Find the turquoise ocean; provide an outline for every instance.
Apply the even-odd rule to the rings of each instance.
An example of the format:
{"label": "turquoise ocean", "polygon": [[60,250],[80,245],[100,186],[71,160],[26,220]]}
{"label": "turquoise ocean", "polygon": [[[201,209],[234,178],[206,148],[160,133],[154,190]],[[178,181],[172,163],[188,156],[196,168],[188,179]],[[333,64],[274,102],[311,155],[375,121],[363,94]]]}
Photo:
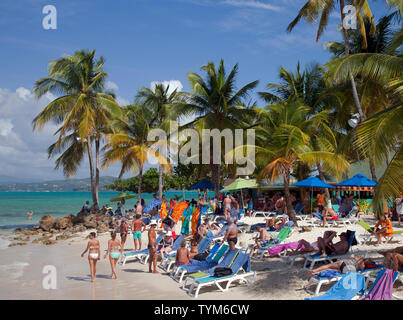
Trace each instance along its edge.
{"label": "turquoise ocean", "polygon": [[[55,218],[64,216],[68,214],[77,214],[88,199],[92,205],[91,192],[0,192],[0,229],[14,229],[18,227],[37,225],[40,219],[44,215],[51,215]],[[111,199],[119,194],[119,192],[109,191],[99,192],[99,200],[100,206],[108,204],[115,210],[117,202],[110,202]],[[185,200],[197,199],[197,191],[168,191],[164,193],[168,200],[172,198],[176,195],[181,197],[182,201],[185,194]],[[124,209],[132,209],[137,201],[137,197],[127,200]],[[141,197],[145,200],[146,204],[152,201],[152,194],[147,193],[143,193]],[[34,214],[30,221],[27,217],[27,211],[33,211]]]}

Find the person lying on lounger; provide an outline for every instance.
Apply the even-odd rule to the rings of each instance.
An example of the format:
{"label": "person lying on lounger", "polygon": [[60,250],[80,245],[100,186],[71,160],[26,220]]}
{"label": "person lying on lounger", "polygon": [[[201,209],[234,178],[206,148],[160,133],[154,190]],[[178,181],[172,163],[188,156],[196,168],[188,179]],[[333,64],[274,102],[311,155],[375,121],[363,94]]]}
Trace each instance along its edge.
{"label": "person lying on lounger", "polygon": [[320,253],[322,257],[328,255],[339,254],[343,254],[347,252],[349,247],[348,240],[348,234],[345,232],[343,232],[339,235],[340,241],[336,243],[333,243],[333,239],[338,235],[335,231],[326,231],[323,237],[318,237],[317,241],[317,245],[319,249]]}
{"label": "person lying on lounger", "polygon": [[279,223],[275,223],[274,219],[270,218],[271,219],[266,219],[266,223],[265,228],[269,230],[270,231],[275,231],[279,230],[286,222],[284,217],[283,216]]}
{"label": "person lying on lounger", "polygon": [[208,231],[207,236],[210,237],[214,237],[218,235],[222,231],[222,227],[219,224],[213,223]]}
{"label": "person lying on lounger", "polygon": [[324,206],[323,213],[323,225],[321,226],[325,227],[326,225],[327,220],[336,220],[338,219],[338,215],[337,214],[333,208],[325,207]]}
{"label": "person lying on lounger", "polygon": [[259,235],[255,238],[254,239],[255,242],[252,247],[250,254],[251,258],[253,256],[256,249],[259,248],[266,246],[272,238],[270,236],[266,230],[266,229],[259,226],[255,227],[255,228],[259,233]]}
{"label": "person lying on lounger", "polygon": [[317,241],[312,243],[309,242],[303,239],[302,239],[298,241],[298,245],[296,249],[289,253],[287,254],[290,255],[295,255],[308,253],[317,252],[319,251],[318,243]]}
{"label": "person lying on lounger", "polygon": [[322,271],[335,271],[339,273],[346,273],[350,271],[354,272],[365,269],[366,265],[373,264],[373,262],[369,259],[365,259],[359,255],[354,257],[336,261],[336,262],[322,266],[312,270],[307,271],[308,278],[310,278],[314,275],[318,274]]}
{"label": "person lying on lounger", "polygon": [[389,270],[391,267],[393,261],[394,268],[394,271],[399,271],[400,268],[403,267],[403,246],[401,246],[394,249],[382,251],[378,251],[378,253],[384,256],[386,261],[385,265]]}

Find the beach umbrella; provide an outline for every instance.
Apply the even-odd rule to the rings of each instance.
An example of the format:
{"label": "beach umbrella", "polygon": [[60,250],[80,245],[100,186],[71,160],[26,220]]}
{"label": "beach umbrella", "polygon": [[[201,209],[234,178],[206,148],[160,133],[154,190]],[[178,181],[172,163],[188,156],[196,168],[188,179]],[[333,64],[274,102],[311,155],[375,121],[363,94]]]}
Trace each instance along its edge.
{"label": "beach umbrella", "polygon": [[143,213],[147,213],[151,211],[154,207],[161,205],[163,201],[156,199],[152,201],[147,205],[146,206],[143,210]]}
{"label": "beach umbrella", "polygon": [[[359,174],[357,174],[351,178],[343,181],[335,185],[335,186],[346,187],[354,186],[361,187],[372,187],[376,186],[377,183],[375,181],[368,179],[365,175]],[[360,189],[358,192],[359,194],[359,199],[360,197]]]}
{"label": "beach umbrella", "polygon": [[300,181],[291,185],[291,186],[298,187],[311,188],[311,195],[310,199],[311,215],[312,213],[312,202],[313,192],[313,188],[335,188],[335,187],[329,184],[328,184],[316,177],[310,177],[308,178]]}
{"label": "beach umbrella", "polygon": [[239,190],[241,191],[241,195],[243,210],[244,208],[242,189],[256,188],[257,186],[256,182],[254,181],[239,178],[221,190],[223,192],[228,191]]}
{"label": "beach umbrella", "polygon": [[125,192],[121,192],[119,195],[109,200],[109,201],[114,202],[120,201],[124,201],[128,199],[134,198],[137,196],[134,194],[129,194]]}

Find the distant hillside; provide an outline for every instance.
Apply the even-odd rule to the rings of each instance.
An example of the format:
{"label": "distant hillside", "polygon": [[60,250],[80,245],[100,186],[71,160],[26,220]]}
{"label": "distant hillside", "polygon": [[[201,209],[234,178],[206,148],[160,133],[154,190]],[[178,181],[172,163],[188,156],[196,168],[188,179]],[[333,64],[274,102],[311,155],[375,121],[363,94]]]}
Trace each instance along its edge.
{"label": "distant hillside", "polygon": [[[91,187],[90,178],[84,179],[69,179],[63,180],[49,181],[30,183],[14,183],[10,184],[0,185],[0,191],[90,191]],[[106,176],[104,177],[100,177],[99,190],[105,190],[104,187],[105,186],[113,183],[116,179],[115,177]]]}

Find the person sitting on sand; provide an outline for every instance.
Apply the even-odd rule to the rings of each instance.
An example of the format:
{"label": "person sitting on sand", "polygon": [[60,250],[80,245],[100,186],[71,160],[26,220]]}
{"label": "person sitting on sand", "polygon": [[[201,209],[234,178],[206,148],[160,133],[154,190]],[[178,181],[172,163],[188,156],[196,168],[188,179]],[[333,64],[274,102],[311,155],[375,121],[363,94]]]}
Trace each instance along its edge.
{"label": "person sitting on sand", "polygon": [[156,240],[156,234],[155,230],[157,226],[157,221],[153,219],[150,223],[150,228],[148,232],[148,240],[149,260],[149,272],[152,273],[160,273],[156,270],[158,255],[157,256]]}
{"label": "person sitting on sand", "polygon": [[96,274],[96,265],[98,260],[100,260],[100,243],[96,238],[96,234],[95,232],[91,232],[89,236],[89,240],[87,244],[87,246],[85,250],[81,255],[82,258],[86,252],[89,251],[88,258],[89,263],[90,267],[91,278],[91,282],[94,282]]}
{"label": "person sitting on sand", "polygon": [[127,237],[128,231],[128,227],[126,219],[122,219],[122,221],[120,227],[120,235],[121,239],[122,251],[124,251],[124,247]]}
{"label": "person sitting on sand", "polygon": [[361,270],[365,269],[367,264],[372,264],[373,262],[360,256],[356,256],[354,257],[336,261],[336,262],[319,267],[315,269],[307,271],[308,278],[310,278],[314,275],[318,274],[322,271],[335,271],[339,273],[355,272]]}
{"label": "person sitting on sand", "polygon": [[131,226],[131,228],[133,233],[134,249],[135,251],[140,250],[141,250],[142,242],[142,232],[144,232],[146,227],[145,223],[141,220],[141,215],[137,213],[135,221],[134,219]]}
{"label": "person sitting on sand", "polygon": [[317,241],[317,245],[319,249],[320,253],[322,257],[328,255],[339,254],[343,254],[347,252],[349,247],[348,239],[348,235],[346,232],[342,232],[339,236],[340,237],[340,241],[336,243],[332,243],[333,239],[338,235],[335,231],[326,231],[323,237],[318,237]]}
{"label": "person sitting on sand", "polygon": [[121,242],[115,237],[117,236],[116,232],[112,232],[111,234],[111,238],[108,242],[108,248],[105,254],[104,258],[105,260],[108,255],[111,267],[112,272],[110,277],[116,279],[117,279],[116,266],[117,263],[121,253],[122,253],[122,247]]}
{"label": "person sitting on sand", "polygon": [[229,219],[229,224],[228,229],[225,235],[223,240],[224,242],[227,241],[229,245],[230,250],[234,250],[237,242],[238,229],[234,219],[230,218],[232,219]]}
{"label": "person sitting on sand", "polygon": [[377,223],[374,228],[374,230],[372,234],[376,236],[377,238],[377,244],[378,246],[381,242],[381,238],[384,237],[389,237],[393,236],[393,229],[392,224],[389,218],[388,219],[385,215],[381,215]]}
{"label": "person sitting on sand", "polygon": [[256,249],[259,248],[266,246],[272,238],[270,236],[266,230],[266,229],[259,226],[255,227],[255,228],[259,233],[259,235],[255,238],[254,239],[255,243],[253,245],[250,253],[250,257],[252,257],[253,256]]}
{"label": "person sitting on sand", "polygon": [[280,221],[281,222],[275,223],[275,222],[273,218],[267,219],[266,220],[265,228],[270,231],[276,231],[280,229],[286,222],[285,217],[283,216]]}
{"label": "person sitting on sand", "polygon": [[178,265],[185,265],[189,263],[190,261],[190,255],[189,251],[186,247],[186,242],[183,240],[181,243],[180,248],[177,250],[176,255],[176,260],[175,264]]}
{"label": "person sitting on sand", "polygon": [[194,232],[196,233],[192,236],[189,236],[184,239],[186,241],[190,241],[191,250],[190,251],[190,258],[192,258],[198,254],[198,248],[199,244],[202,239],[202,238],[198,232]]}
{"label": "person sitting on sand", "polygon": [[390,269],[393,261],[394,269],[394,271],[398,272],[401,266],[402,268],[403,264],[403,246],[401,246],[394,249],[383,251],[378,251],[378,253],[384,256],[386,261],[385,264],[386,268]]}
{"label": "person sitting on sand", "polygon": [[159,245],[158,243],[158,247],[157,250],[159,250],[161,255],[162,260],[164,258],[164,254],[167,254],[172,251],[173,240],[171,231],[167,231],[163,239]]}

